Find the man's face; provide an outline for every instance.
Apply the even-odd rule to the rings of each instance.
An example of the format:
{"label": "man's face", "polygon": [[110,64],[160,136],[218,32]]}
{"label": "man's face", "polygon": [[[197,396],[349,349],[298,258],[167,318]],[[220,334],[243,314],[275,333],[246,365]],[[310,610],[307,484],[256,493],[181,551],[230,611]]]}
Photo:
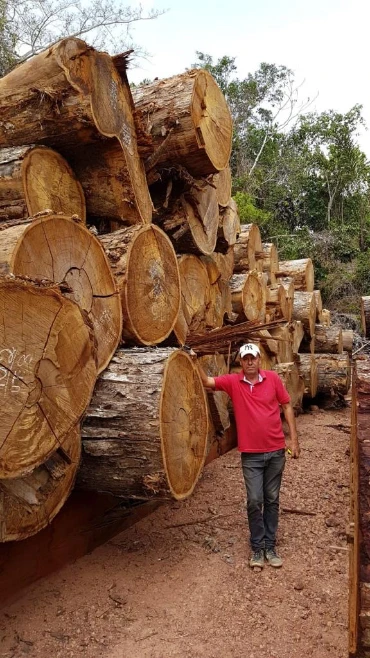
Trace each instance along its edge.
{"label": "man's face", "polygon": [[247,379],[255,378],[258,374],[259,369],[260,365],[260,356],[255,357],[251,354],[247,354],[241,359],[241,363],[243,372]]}

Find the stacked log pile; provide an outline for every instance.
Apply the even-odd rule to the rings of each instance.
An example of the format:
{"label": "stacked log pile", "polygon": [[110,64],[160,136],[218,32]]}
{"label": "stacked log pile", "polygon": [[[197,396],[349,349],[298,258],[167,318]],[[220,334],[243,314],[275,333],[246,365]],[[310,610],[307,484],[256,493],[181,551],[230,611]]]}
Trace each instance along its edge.
{"label": "stacked log pile", "polygon": [[[126,58],[99,53],[79,39],[69,38],[55,45],[0,79],[0,293],[2,320],[0,332],[0,388],[4,397],[0,435],[0,541],[25,538],[46,526],[61,507],[76,479],[79,488],[117,495],[126,502],[185,498],[193,492],[207,457],[223,452],[215,448],[233,426],[224,394],[205,395],[196,365],[182,347],[194,344],[206,370],[213,375],[230,371],[239,344],[251,339],[260,345],[263,368],[275,368],[287,385],[297,410],[305,396],[348,390],[350,339],[330,324],[330,316],[322,308],[320,293],[315,290],[311,259],[279,262],[275,244],[262,242],[258,225],[240,225],[236,204],[231,197],[230,159],[232,128],[230,113],[220,89],[207,71],[194,70],[130,90],[126,73]],[[220,334],[221,349],[213,349]]]}

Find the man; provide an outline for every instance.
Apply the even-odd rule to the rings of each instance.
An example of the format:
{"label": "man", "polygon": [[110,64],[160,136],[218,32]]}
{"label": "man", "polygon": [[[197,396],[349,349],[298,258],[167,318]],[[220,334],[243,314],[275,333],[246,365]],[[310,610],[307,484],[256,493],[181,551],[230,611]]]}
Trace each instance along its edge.
{"label": "man", "polygon": [[272,566],[277,568],[282,566],[282,560],[275,549],[279,510],[279,495],[283,470],[285,465],[285,441],[280,414],[280,404],[289,428],[291,444],[291,456],[298,459],[300,451],[293,408],[290,403],[290,396],[276,372],[260,370],[260,351],[257,345],[249,343],[241,347],[239,353],[242,369],[240,373],[212,377],[208,377],[202,368],[198,366],[203,384],[207,389],[226,392],[232,399],[237,429],[238,448],[241,453],[242,468],[247,492],[247,511],[252,555],[249,563],[251,567],[263,568],[265,559]]}

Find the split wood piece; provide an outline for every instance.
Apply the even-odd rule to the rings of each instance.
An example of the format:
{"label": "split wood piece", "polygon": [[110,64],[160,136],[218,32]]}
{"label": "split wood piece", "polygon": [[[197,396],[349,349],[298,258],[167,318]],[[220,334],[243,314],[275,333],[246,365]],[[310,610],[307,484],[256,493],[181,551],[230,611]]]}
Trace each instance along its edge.
{"label": "split wood piece", "polygon": [[323,309],[321,313],[321,324],[328,327],[331,325],[331,314],[330,310],[326,309]]}
{"label": "split wood piece", "polygon": [[201,256],[201,259],[207,268],[208,273],[211,281],[214,282],[220,278],[227,283],[233,274],[234,262],[234,251],[232,247],[230,247],[225,254],[218,252],[214,252],[207,256]]}
{"label": "split wood piece", "polygon": [[316,324],[315,327],[315,352],[320,353],[326,353],[341,354],[343,350],[342,328],[337,325],[333,325],[330,327],[325,327],[324,325]]}
{"label": "split wood piece", "polygon": [[318,369],[318,388],[317,392],[325,394],[338,393],[344,395],[349,391],[351,380],[351,372],[350,361],[348,353],[340,354],[314,354]]}
{"label": "split wood piece", "polygon": [[294,284],[295,290],[302,291],[313,292],[314,288],[314,270],[311,258],[302,259],[285,261],[280,261],[279,266],[279,270],[276,274],[276,277],[292,277],[294,280]]}
{"label": "split wood piece", "polygon": [[[133,90],[133,97],[137,114],[141,115],[141,123],[152,140],[152,154],[147,161],[147,172],[179,164],[183,166],[194,176],[202,176],[221,171],[228,165],[232,143],[232,119],[226,99],[211,74],[203,69],[194,69],[167,79],[140,86]],[[144,150],[147,152],[147,139]]]}
{"label": "split wood piece", "polygon": [[317,364],[314,355],[308,354],[297,354],[294,356],[294,360],[297,365],[299,373],[303,380],[305,385],[304,396],[310,398],[314,398],[317,393],[318,383],[318,379]]}
{"label": "split wood piece", "polygon": [[369,396],[370,390],[370,361],[368,356],[355,359],[353,373],[352,390],[350,455],[350,502],[349,525],[347,538],[349,549],[349,655],[353,657],[360,655],[368,658],[370,654],[370,641],[369,624],[370,602],[369,598],[370,582],[370,551],[369,518],[370,499],[369,492],[370,466],[370,454],[368,438],[369,434],[370,412]]}
{"label": "split wood piece", "polygon": [[[228,166],[218,173],[213,175],[212,180],[212,184],[215,186],[218,205],[225,208],[230,205],[231,200],[232,186],[232,177],[231,170],[230,166]],[[235,207],[237,214],[237,207],[234,201]]]}
{"label": "split wood piece", "polygon": [[262,271],[268,273],[268,282],[272,284],[276,283],[276,274],[279,270],[279,263],[278,254],[276,246],[272,243],[262,243],[262,250],[256,253],[256,257],[257,261],[262,267]]}
{"label": "split wood piece", "polygon": [[301,321],[294,320],[290,324],[290,330],[292,342],[292,347],[293,355],[297,354],[300,350],[301,343],[304,337],[304,331],[303,326]]}
{"label": "split wood piece", "polygon": [[[210,447],[214,441],[215,435],[221,436],[230,426],[230,416],[228,407],[229,399],[228,395],[221,391],[207,391],[209,419],[209,427],[208,446]],[[228,368],[224,356],[217,353],[213,355],[207,355],[199,358],[199,363],[208,376],[215,377],[228,373]]]}
{"label": "split wood piece", "polygon": [[232,299],[232,311],[240,317],[245,316],[247,320],[264,322],[266,310],[266,286],[256,271],[234,275],[230,278],[230,287]]}
{"label": "split wood piece", "polygon": [[353,330],[342,330],[342,334],[343,350],[347,352],[351,355],[353,350],[353,346],[354,332]]}
{"label": "split wood piece", "polygon": [[188,332],[195,331],[201,331],[206,329],[206,316],[207,310],[210,304],[210,285],[207,270],[201,259],[193,255],[183,255],[177,259],[180,279],[181,301],[179,312],[173,330],[179,344],[184,346]]}
{"label": "split wood piece", "polygon": [[68,497],[72,489],[79,465],[81,453],[81,440],[79,428],[75,427],[71,429],[62,447],[55,450],[45,462],[36,468],[29,474],[20,478],[0,480],[0,542],[15,541],[22,540],[35,534],[47,526],[61,509]]}
{"label": "split wood piece", "polygon": [[294,286],[294,281],[292,277],[279,277],[277,280],[278,283],[284,287],[287,301],[288,305],[288,313],[290,320],[292,319],[293,311],[294,295],[295,291]]}
{"label": "split wood piece", "polygon": [[361,299],[361,325],[363,333],[366,338],[370,338],[370,296],[362,296]]}
{"label": "split wood piece", "polygon": [[277,363],[288,363],[293,362],[292,335],[290,329],[291,329],[291,325],[287,323],[287,324],[270,329],[269,332],[273,339],[277,340]]}
{"label": "split wood piece", "polygon": [[78,486],[85,489],[109,492],[127,499],[169,498],[184,499],[192,493],[203,467],[207,445],[208,423],[206,395],[196,365],[184,351],[165,348],[151,350],[138,348],[130,350],[118,350],[107,369],[100,377],[82,427],[83,447],[83,461],[78,477]]}
{"label": "split wood piece", "polygon": [[[95,50],[80,39],[70,37],[63,40],[18,66],[11,72],[0,80],[0,146],[21,146],[29,144],[43,144],[57,149],[69,161],[69,155],[76,147],[83,150],[86,144],[110,137],[119,142],[124,158],[121,173],[130,182],[128,205],[136,210],[136,223],[151,222],[152,206],[143,165],[138,153],[135,126],[133,116],[132,101],[128,84],[124,85],[109,55]],[[100,171],[100,161],[96,165]],[[129,188],[123,184],[123,189]]]}
{"label": "split wood piece", "polygon": [[315,299],[313,292],[303,291],[295,289],[293,304],[293,319],[302,321],[305,332],[309,337],[313,337],[315,333],[316,306]]}
{"label": "split wood piece", "polygon": [[256,253],[262,251],[262,244],[260,231],[257,225],[252,223],[250,224],[241,225],[241,230],[234,247],[234,273],[240,273],[252,270],[257,269],[257,264]]}
{"label": "split wood piece", "polygon": [[67,299],[54,289],[37,287],[31,284],[14,280],[1,280],[0,285],[0,386],[2,393],[2,402],[0,414],[0,478],[18,478],[28,474],[45,461],[59,448],[63,449],[69,434],[81,418],[90,400],[97,375],[92,331],[87,325],[78,305]]}
{"label": "split wood piece", "polygon": [[153,219],[169,235],[177,253],[194,253],[198,255],[209,255],[216,249],[219,219],[219,213],[215,189],[205,181],[196,181],[190,189],[183,193],[178,198],[169,200],[169,209],[166,200],[161,207],[157,208],[157,213]]}
{"label": "split wood piece", "polygon": [[323,308],[321,294],[320,290],[314,290],[313,293],[314,293],[316,309],[316,323],[318,324],[322,324],[322,314]]}
{"label": "split wood piece", "polygon": [[228,205],[220,210],[219,221],[218,237],[216,245],[216,251],[223,252],[227,251],[229,247],[234,246],[240,233],[241,228],[239,216],[236,202],[232,199],[230,199]]}
{"label": "split wood piece", "polygon": [[283,285],[279,284],[271,284],[266,287],[266,316],[273,311],[274,319],[278,319],[283,318],[289,322],[291,319],[290,306],[287,299],[285,289]]}
{"label": "split wood piece", "polygon": [[290,363],[281,363],[273,366],[273,370],[280,376],[291,398],[291,403],[294,409],[297,410],[301,409],[305,386],[303,379],[300,375],[296,364],[292,362]]}
{"label": "split wood piece", "polygon": [[66,216],[52,214],[35,220],[30,223],[12,227],[0,232],[0,274],[11,274],[37,282],[46,280],[60,285],[65,289],[65,296],[76,302],[87,315],[92,326],[96,342],[97,369],[100,373],[108,364],[116,349],[121,338],[122,326],[122,316],[121,305],[115,282],[106,256],[98,239],[81,224]]}
{"label": "split wood piece", "polygon": [[40,212],[51,209],[56,213],[60,212],[69,215],[77,215],[84,223],[86,219],[86,212],[84,194],[81,186],[69,165],[60,154],[46,147],[35,147],[23,147],[6,148],[0,149],[0,221],[15,220],[23,220]]}
{"label": "split wood piece", "polygon": [[154,225],[147,225],[143,227],[136,226],[126,227],[114,232],[99,237],[108,257],[120,294],[123,317],[122,337],[126,340],[144,345],[155,345],[166,339],[174,328],[180,307],[180,280],[176,254],[169,239],[161,229]]}

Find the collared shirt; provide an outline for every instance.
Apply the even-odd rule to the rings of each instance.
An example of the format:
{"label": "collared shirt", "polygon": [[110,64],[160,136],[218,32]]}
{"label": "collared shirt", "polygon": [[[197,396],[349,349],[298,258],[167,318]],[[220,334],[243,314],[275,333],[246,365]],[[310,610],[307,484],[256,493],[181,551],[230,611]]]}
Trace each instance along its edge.
{"label": "collared shirt", "polygon": [[285,439],[281,422],[279,405],[290,402],[290,397],[279,376],[273,371],[267,371],[259,370],[259,380],[253,385],[245,377],[243,371],[237,374],[223,375],[214,378],[216,389],[226,392],[232,400],[237,428],[238,440],[238,448],[240,452],[271,452],[285,447]]}

